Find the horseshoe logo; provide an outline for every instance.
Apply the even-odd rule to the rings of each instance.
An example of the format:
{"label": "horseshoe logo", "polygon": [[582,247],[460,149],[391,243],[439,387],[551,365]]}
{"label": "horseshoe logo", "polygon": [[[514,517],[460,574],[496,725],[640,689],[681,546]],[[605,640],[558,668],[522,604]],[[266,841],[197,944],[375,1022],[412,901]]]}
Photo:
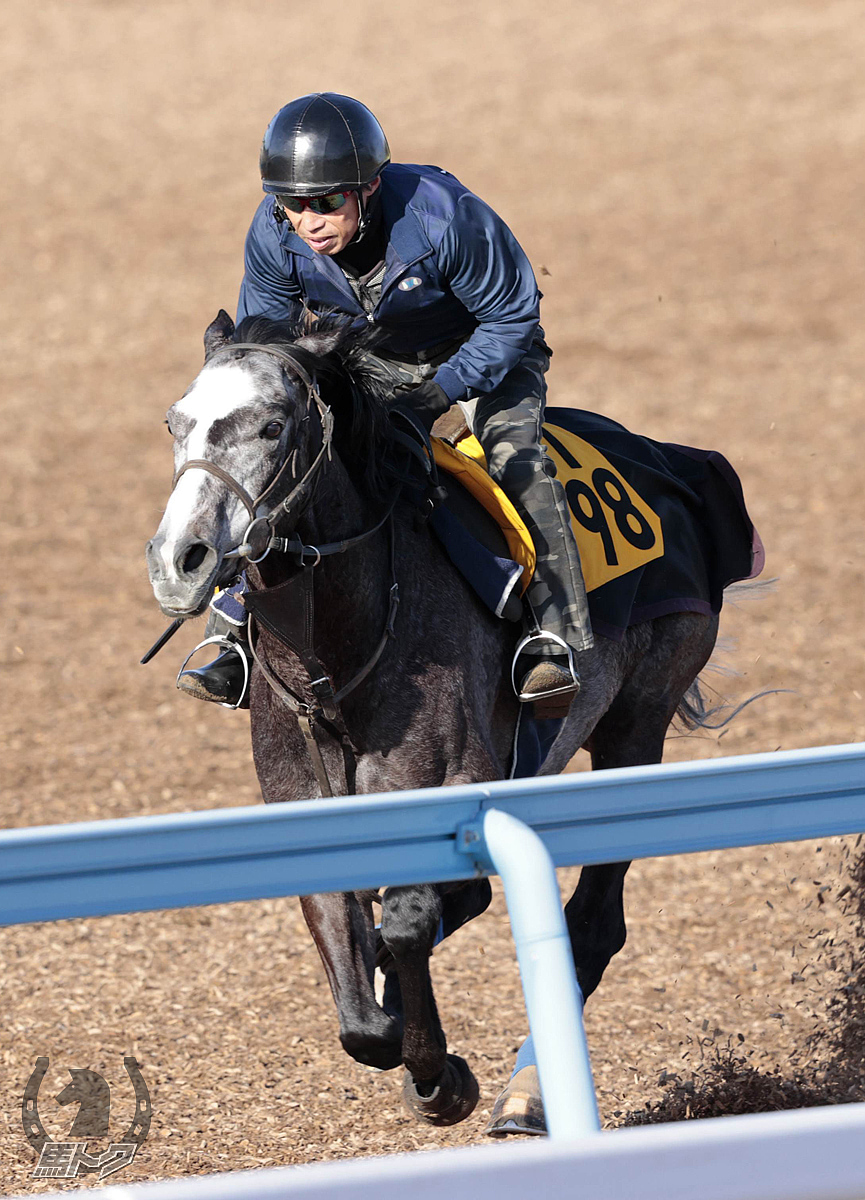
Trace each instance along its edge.
{"label": "horseshoe logo", "polygon": [[[38,1094],[40,1086],[49,1067],[49,1057],[39,1056],[26,1086],[22,1103],[22,1121],[25,1134],[34,1151],[39,1154],[50,1139],[38,1114]],[[135,1058],[127,1055],[124,1059],[124,1066],[132,1084],[136,1101],[135,1115],[128,1129],[118,1141],[124,1143],[132,1143],[139,1147],[143,1144],[149,1134],[152,1117],[152,1107],[148,1088]]]}
{"label": "horseshoe logo", "polygon": [[39,1057],[25,1089],[22,1105],[22,1119],[25,1135],[36,1153],[40,1154],[46,1142],[50,1140],[39,1117],[37,1101],[39,1088],[49,1066],[49,1057]]}
{"label": "horseshoe logo", "polygon": [[140,1147],[149,1134],[152,1116],[152,1109],[149,1091],[134,1057],[124,1057],[124,1065],[133,1086],[136,1102],[136,1108],[135,1115],[125,1135],[118,1140],[125,1143],[134,1143]]}

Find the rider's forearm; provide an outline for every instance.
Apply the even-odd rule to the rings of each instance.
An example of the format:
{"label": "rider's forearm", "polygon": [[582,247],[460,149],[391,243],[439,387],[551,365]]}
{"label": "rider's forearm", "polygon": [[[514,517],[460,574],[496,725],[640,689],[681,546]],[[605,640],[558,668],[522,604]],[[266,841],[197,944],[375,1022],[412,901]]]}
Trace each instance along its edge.
{"label": "rider's forearm", "polygon": [[461,198],[456,214],[442,237],[437,253],[437,262],[454,295],[478,322],[474,332],[452,357],[440,367],[434,379],[453,402],[464,399],[469,392],[485,393],[493,390],[517,364],[532,344],[539,327],[541,296],[528,258],[504,222],[476,196],[468,193]]}
{"label": "rider's forearm", "polygon": [[433,378],[447,395],[451,403],[466,399],[469,393],[485,394],[498,386],[509,372],[519,363],[537,336],[540,327],[537,315],[506,327],[491,325],[479,325],[472,335],[449,360],[440,366]]}

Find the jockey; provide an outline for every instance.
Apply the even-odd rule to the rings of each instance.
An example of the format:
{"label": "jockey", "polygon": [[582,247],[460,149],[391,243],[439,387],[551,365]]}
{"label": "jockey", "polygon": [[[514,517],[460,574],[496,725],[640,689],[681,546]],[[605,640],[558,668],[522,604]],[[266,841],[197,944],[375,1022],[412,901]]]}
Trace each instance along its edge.
{"label": "jockey", "polygon": [[[457,402],[485,452],[490,474],[515,504],[531,532],[537,552],[537,569],[525,595],[542,634],[530,639],[518,661],[519,699],[536,702],[537,716],[563,716],[580,685],[574,655],[593,645],[582,573],[565,494],[540,443],[550,351],[539,323],[540,294],[529,260],[504,222],[454,177],[438,167],[392,163],[385,134],[373,114],[359,101],[333,93],[316,93],[294,100],[278,112],[265,132],[260,159],[264,197],[249,229],[236,321],[257,315],[283,320],[304,312],[341,311],[374,324],[384,336],[368,359],[400,405],[411,408],[428,428]],[[182,673],[178,686],[201,698],[231,702],[243,685],[242,641],[206,667]]]}

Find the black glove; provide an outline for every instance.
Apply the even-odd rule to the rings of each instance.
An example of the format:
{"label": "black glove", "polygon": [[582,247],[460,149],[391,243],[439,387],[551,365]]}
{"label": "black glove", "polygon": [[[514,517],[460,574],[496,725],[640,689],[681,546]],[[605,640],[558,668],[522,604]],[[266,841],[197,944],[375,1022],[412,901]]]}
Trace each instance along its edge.
{"label": "black glove", "polygon": [[437,419],[449,410],[452,402],[442,387],[430,379],[416,384],[403,385],[395,389],[393,396],[394,403],[411,411],[424,425],[429,433]]}

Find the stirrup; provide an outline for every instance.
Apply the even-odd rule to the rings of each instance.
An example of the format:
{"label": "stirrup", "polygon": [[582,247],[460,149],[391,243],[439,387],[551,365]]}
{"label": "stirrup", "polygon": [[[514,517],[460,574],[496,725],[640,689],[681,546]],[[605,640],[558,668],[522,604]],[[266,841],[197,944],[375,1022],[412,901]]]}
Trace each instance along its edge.
{"label": "stirrup", "polygon": [[247,695],[250,679],[250,670],[248,657],[239,641],[224,635],[213,635],[200,642],[185,658],[178,672],[175,683],[177,688],[180,689],[180,679],[186,668],[188,663],[199,650],[209,645],[219,645],[238,654],[243,664],[244,676],[243,686],[240,697],[237,702],[233,704],[222,701],[217,701],[220,706],[233,710],[241,706]]}
{"label": "stirrup", "polygon": [[[528,703],[578,691],[580,687],[580,680],[575,663],[573,650],[563,638],[549,631],[537,630],[523,637],[516,647],[512,661],[511,676],[513,689],[520,703]],[[566,657],[568,670],[571,677],[571,682],[561,687],[541,692],[522,692],[517,684],[516,675],[517,662],[520,656],[530,644],[538,642],[544,644],[553,644],[561,649]]]}

